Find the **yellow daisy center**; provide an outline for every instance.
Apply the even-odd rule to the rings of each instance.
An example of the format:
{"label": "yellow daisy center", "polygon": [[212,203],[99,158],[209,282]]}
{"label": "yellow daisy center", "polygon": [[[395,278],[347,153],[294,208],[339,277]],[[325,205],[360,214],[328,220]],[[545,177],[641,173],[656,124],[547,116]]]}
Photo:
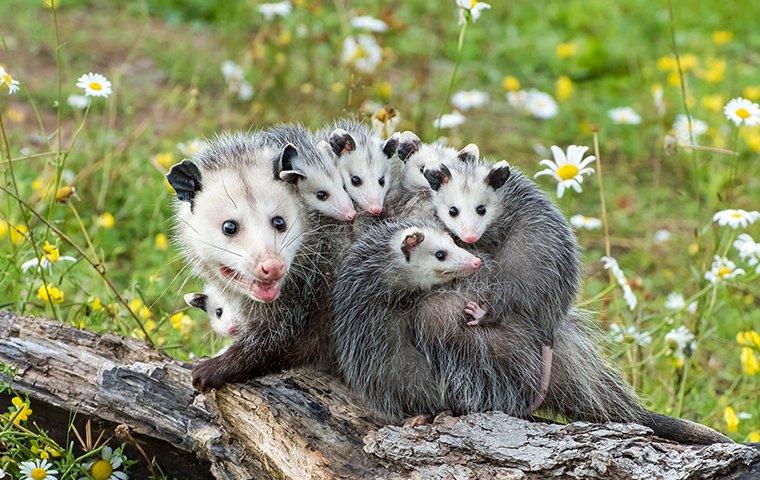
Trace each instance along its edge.
{"label": "yellow daisy center", "polygon": [[34,480],[44,480],[47,476],[47,470],[43,468],[37,467],[31,471],[31,478]]}
{"label": "yellow daisy center", "polygon": [[738,108],[735,113],[738,116],[741,118],[745,119],[750,117],[750,113],[747,109],[743,108]]}
{"label": "yellow daisy center", "polygon": [[735,212],[731,214],[731,216],[732,218],[739,219],[743,218],[743,215],[739,212]]}
{"label": "yellow daisy center", "polygon": [[100,91],[103,88],[101,84],[97,82],[92,82],[89,84],[89,88],[96,91]]}
{"label": "yellow daisy center", "polygon": [[10,85],[13,79],[12,78],[9,74],[5,73],[0,78],[0,83],[4,83],[8,85]]}
{"label": "yellow daisy center", "polygon": [[557,175],[563,180],[568,180],[573,178],[577,176],[579,172],[579,168],[575,165],[571,164],[566,164],[559,167],[556,171]]}
{"label": "yellow daisy center", "polygon": [[729,275],[732,271],[732,269],[726,266],[721,266],[723,267],[720,267],[717,273],[720,278],[724,278]]}
{"label": "yellow daisy center", "polygon": [[478,0],[471,0],[470,5],[470,9],[474,8],[478,3]]}
{"label": "yellow daisy center", "polygon": [[110,462],[102,459],[94,463],[91,469],[91,474],[94,480],[108,480],[111,476],[113,472],[113,468]]}

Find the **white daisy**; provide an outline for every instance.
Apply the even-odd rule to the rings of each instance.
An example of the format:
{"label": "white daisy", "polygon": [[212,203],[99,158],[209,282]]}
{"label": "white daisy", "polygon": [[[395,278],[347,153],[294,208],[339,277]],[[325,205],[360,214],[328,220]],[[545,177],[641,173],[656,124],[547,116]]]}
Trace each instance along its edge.
{"label": "white daisy", "polygon": [[570,223],[575,229],[597,230],[602,227],[602,223],[600,219],[592,217],[587,217],[580,214],[575,214],[570,219]]}
{"label": "white daisy", "polygon": [[472,90],[468,91],[458,91],[452,95],[451,100],[452,105],[459,110],[464,111],[474,108],[478,108],[483,106],[489,101],[490,97],[488,93],[477,90]]}
{"label": "white daisy", "polygon": [[362,16],[358,16],[351,19],[351,25],[355,28],[373,32],[379,33],[387,31],[388,26],[385,22],[381,20],[367,15]]}
{"label": "white daisy", "polygon": [[[677,139],[679,144],[684,145],[691,145],[691,136],[689,132],[689,126],[688,117],[683,114],[677,115],[672,128],[674,134]],[[706,133],[708,129],[707,123],[699,119],[691,118],[691,128],[695,144],[698,140],[698,137]]]}
{"label": "white daisy", "polygon": [[401,119],[400,113],[395,109],[389,106],[384,106],[374,111],[371,118],[372,129],[384,138],[389,138],[395,131]]}
{"label": "white daisy", "polygon": [[613,123],[617,124],[626,125],[637,125],[641,123],[641,116],[634,110],[630,107],[618,107],[608,111],[608,116],[612,119]]}
{"label": "white daisy", "polygon": [[471,19],[473,23],[477,21],[483,11],[491,8],[490,4],[476,0],[456,0],[457,5],[460,9],[459,12],[459,24],[461,25]]}
{"label": "white daisy", "polygon": [[661,85],[655,85],[652,89],[653,103],[659,116],[663,117],[666,111],[666,104],[664,100],[664,91]]}
{"label": "white daisy", "polygon": [[76,262],[76,258],[69,256],[60,256],[56,262],[50,262],[47,258],[43,257],[41,260],[36,258],[29,260],[25,262],[21,265],[21,270],[25,273],[31,269],[39,270],[41,268],[45,269],[50,272],[52,271],[51,264],[65,261],[72,262]]}
{"label": "white daisy", "polygon": [[84,90],[86,96],[90,97],[91,96],[107,98],[112,92],[112,86],[110,81],[104,76],[100,74],[90,72],[79,77],[75,86]]}
{"label": "white daisy", "polygon": [[631,326],[623,328],[617,323],[610,324],[610,336],[613,341],[620,343],[630,343],[641,346],[646,346],[652,344],[652,337],[650,332],[638,330],[635,326]]}
{"label": "white daisy", "polygon": [[653,242],[657,244],[664,243],[668,241],[672,238],[672,234],[669,230],[665,229],[659,229],[654,233],[653,238]]}
{"label": "white daisy", "polygon": [[524,109],[528,96],[528,92],[525,90],[518,90],[514,91],[510,91],[506,93],[506,97],[509,105],[516,108]]}
{"label": "white daisy", "polygon": [[623,291],[625,300],[630,310],[633,311],[637,304],[637,299],[617,261],[611,257],[605,256],[601,258],[604,268],[610,271]]}
{"label": "white daisy", "polygon": [[286,17],[290,14],[292,10],[292,6],[290,1],[281,1],[283,2],[270,3],[266,3],[262,4],[258,7],[258,11],[262,14],[265,20],[268,21],[272,20],[276,16],[282,17]]}
{"label": "white daisy", "polygon": [[756,103],[741,97],[730,100],[724,107],[724,113],[729,120],[733,121],[736,126],[739,126],[743,123],[748,126],[754,126],[760,124],[760,106]]}
{"label": "white daisy", "polygon": [[667,297],[665,303],[665,307],[670,310],[677,311],[683,310],[685,308],[690,313],[695,313],[697,308],[697,303],[693,302],[687,305],[686,306],[686,301],[683,295],[679,293],[675,292],[671,292]]}
{"label": "white daisy", "polygon": [[19,473],[22,475],[21,480],[57,480],[58,471],[52,468],[54,466],[45,459],[38,459],[22,462],[19,465]]}
{"label": "white daisy", "polygon": [[696,349],[695,335],[684,326],[678,328],[670,331],[666,334],[664,339],[666,344],[670,347],[671,353],[674,357],[683,360],[686,356],[690,356]]}
{"label": "white daisy", "polygon": [[722,281],[729,280],[741,275],[746,274],[744,270],[736,267],[735,263],[725,258],[715,255],[711,270],[705,273],[704,278],[714,284]]}
{"label": "white daisy", "polygon": [[72,94],[67,97],[67,104],[71,107],[78,110],[85,110],[90,103],[90,98],[84,95]]}
{"label": "white daisy", "polygon": [[745,233],[738,236],[733,245],[738,251],[740,258],[745,261],[751,266],[756,266],[756,271],[760,274],[760,243],[754,241],[752,237],[748,234]]}
{"label": "white daisy", "polygon": [[349,37],[344,40],[341,59],[344,64],[351,66],[364,73],[372,73],[376,68],[382,59],[382,49],[371,35],[358,35]]}
{"label": "white daisy", "polygon": [[196,138],[186,143],[179,143],[177,146],[180,151],[186,156],[192,156],[204,148],[208,145],[206,141]]}
{"label": "white daisy", "polygon": [[20,83],[16,80],[0,65],[0,86],[5,85],[8,89],[8,94],[13,94],[20,90]]}
{"label": "white daisy", "polygon": [[[124,459],[120,451],[114,452],[111,447],[106,446],[101,451],[101,458],[87,463],[84,466],[93,478],[100,480],[128,480],[128,474],[122,471],[116,470],[123,465]],[[87,480],[87,477],[83,477],[79,480]]]}
{"label": "white daisy", "polygon": [[254,92],[253,88],[250,83],[246,82],[242,82],[239,86],[238,91],[238,98],[242,101],[246,101],[250,100],[253,96]]}
{"label": "white daisy", "polygon": [[441,129],[452,128],[458,126],[462,124],[466,121],[466,117],[458,111],[453,112],[448,114],[444,114],[439,117],[433,122],[434,126]]}
{"label": "white daisy", "polygon": [[744,411],[737,413],[737,417],[741,420],[747,420],[752,418],[753,416],[751,413]]}
{"label": "white daisy", "polygon": [[713,221],[718,223],[721,226],[729,226],[734,229],[738,229],[740,227],[745,228],[760,218],[760,212],[754,211],[749,212],[741,209],[727,209],[715,213],[713,217]]}
{"label": "white daisy", "polygon": [[225,80],[228,84],[232,84],[239,83],[244,81],[244,71],[242,67],[231,60],[227,60],[222,63],[221,68],[221,72]]}
{"label": "white daisy", "polygon": [[566,188],[570,187],[579,193],[582,191],[581,184],[583,181],[583,175],[589,175],[594,173],[594,169],[588,166],[596,160],[595,156],[583,157],[589,148],[575,145],[570,145],[567,150],[567,155],[557,146],[550,147],[555,161],[545,159],[540,161],[540,165],[549,167],[535,174],[534,178],[544,175],[552,176],[558,183],[557,190],[557,196],[561,199]]}
{"label": "white daisy", "polygon": [[547,93],[535,89],[527,90],[527,95],[524,102],[524,108],[528,113],[537,118],[544,120],[550,119],[556,116],[559,112],[559,108],[557,103],[552,96]]}

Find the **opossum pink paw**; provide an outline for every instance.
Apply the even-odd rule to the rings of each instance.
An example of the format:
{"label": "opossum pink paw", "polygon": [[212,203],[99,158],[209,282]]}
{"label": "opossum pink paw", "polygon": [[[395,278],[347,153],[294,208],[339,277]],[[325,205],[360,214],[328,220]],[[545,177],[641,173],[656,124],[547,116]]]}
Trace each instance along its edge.
{"label": "opossum pink paw", "polygon": [[481,326],[489,324],[493,322],[487,318],[487,311],[479,306],[476,302],[468,302],[464,310],[465,313],[473,319],[473,320],[467,322],[467,326]]}
{"label": "opossum pink paw", "polygon": [[192,374],[192,381],[194,388],[202,392],[207,392],[213,389],[218,389],[228,382],[223,374],[224,362],[220,362],[216,356],[202,361],[193,367]]}
{"label": "opossum pink paw", "polygon": [[405,420],[403,426],[406,427],[414,427],[426,424],[430,424],[434,417],[430,414],[420,414],[409,418]]}

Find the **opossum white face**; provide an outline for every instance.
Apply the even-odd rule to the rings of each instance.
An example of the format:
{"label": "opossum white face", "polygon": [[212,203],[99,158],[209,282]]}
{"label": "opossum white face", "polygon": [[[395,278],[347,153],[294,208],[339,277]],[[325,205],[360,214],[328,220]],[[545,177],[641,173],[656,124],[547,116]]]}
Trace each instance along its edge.
{"label": "opossum white face", "polygon": [[209,317],[212,329],[220,336],[231,336],[237,334],[239,330],[238,321],[240,321],[239,316],[241,312],[235,301],[231,299],[225,299],[218,290],[217,288],[209,284],[205,287],[203,292],[186,294],[184,297],[185,302],[190,306],[204,311]]}
{"label": "opossum white face", "polygon": [[490,167],[481,164],[452,172],[443,164],[437,170],[427,169],[425,175],[432,189],[437,192],[432,200],[439,218],[449,230],[453,234],[466,243],[476,243],[501,212],[502,205],[498,191],[504,184],[509,176],[509,167],[506,161],[502,161]]}
{"label": "opossum white face", "polygon": [[422,190],[430,190],[430,185],[424,174],[425,169],[438,169],[442,164],[451,169],[458,160],[456,150],[446,147],[435,145],[422,144],[416,135],[408,131],[401,134],[399,149],[399,157],[405,162],[401,182],[404,189],[411,192]]}
{"label": "opossum white face", "polygon": [[275,177],[294,185],[307,207],[332,218],[343,221],[352,221],[356,215],[356,211],[350,197],[344,188],[342,176],[337,164],[337,159],[326,142],[321,142],[317,147],[322,153],[322,164],[316,165],[299,162],[297,153],[293,158],[283,157],[275,163]]}
{"label": "opossum white face", "polygon": [[[190,259],[202,274],[216,277],[219,283],[261,302],[271,302],[277,299],[289,269],[298,250],[306,227],[297,196],[285,183],[272,181],[270,164],[266,161],[227,164],[201,170],[187,160],[171,168],[167,176],[182,203],[179,210],[179,237]],[[267,154],[271,158],[275,152],[270,150]]]}
{"label": "opossum white face", "polygon": [[398,233],[391,241],[391,246],[397,254],[397,260],[401,265],[407,281],[413,282],[418,288],[428,289],[436,285],[448,282],[456,278],[469,276],[482,266],[482,259],[457,246],[450,235],[443,231],[432,228],[418,227],[410,227]]}
{"label": "opossum white face", "polygon": [[392,165],[390,159],[395,155],[399,137],[395,134],[384,142],[378,137],[371,137],[367,142],[357,143],[350,133],[342,129],[335,129],[330,136],[329,143],[333,152],[338,158],[338,163],[343,184],[349,195],[361,209],[374,216],[382,215],[385,196],[391,182]]}

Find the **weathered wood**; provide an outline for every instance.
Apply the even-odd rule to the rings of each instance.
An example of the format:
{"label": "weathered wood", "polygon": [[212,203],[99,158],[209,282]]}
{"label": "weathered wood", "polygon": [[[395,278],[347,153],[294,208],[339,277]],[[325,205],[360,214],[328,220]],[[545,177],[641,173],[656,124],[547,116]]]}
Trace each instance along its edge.
{"label": "weathered wood", "polygon": [[205,396],[194,391],[190,383],[190,366],[152,350],[139,341],[110,334],[100,335],[41,319],[26,318],[0,312],[0,361],[18,367],[14,388],[31,396],[37,413],[43,404],[105,421],[107,425],[127,424],[137,436],[198,457],[199,463],[183,462],[180,455],[163,469],[182,478],[244,479],[249,478],[597,478],[736,478],[760,466],[760,451],[744,445],[682,446],[654,438],[646,427],[635,425],[548,424],[523,421],[495,412],[444,419],[434,424],[411,428],[376,425],[337,379],[310,370],[295,370],[224,389]]}

